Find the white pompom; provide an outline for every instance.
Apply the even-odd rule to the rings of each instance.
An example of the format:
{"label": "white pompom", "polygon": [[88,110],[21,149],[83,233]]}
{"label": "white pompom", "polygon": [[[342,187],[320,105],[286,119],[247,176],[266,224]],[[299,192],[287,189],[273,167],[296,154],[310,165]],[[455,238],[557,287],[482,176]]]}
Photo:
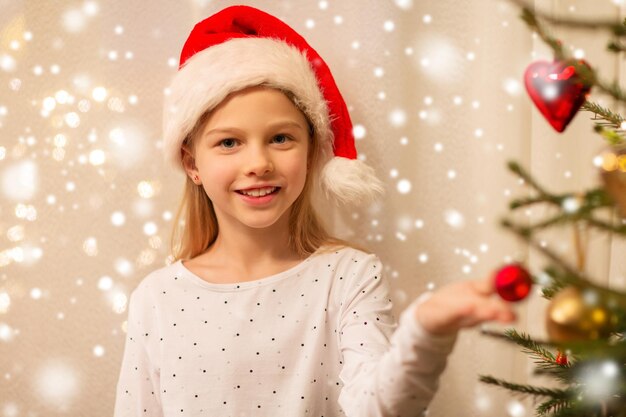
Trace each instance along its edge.
{"label": "white pompom", "polygon": [[321,183],[327,197],[332,197],[342,204],[358,205],[358,204],[374,202],[384,193],[384,187],[382,182],[377,178],[374,169],[359,160],[340,157],[334,157],[325,165],[321,173]]}

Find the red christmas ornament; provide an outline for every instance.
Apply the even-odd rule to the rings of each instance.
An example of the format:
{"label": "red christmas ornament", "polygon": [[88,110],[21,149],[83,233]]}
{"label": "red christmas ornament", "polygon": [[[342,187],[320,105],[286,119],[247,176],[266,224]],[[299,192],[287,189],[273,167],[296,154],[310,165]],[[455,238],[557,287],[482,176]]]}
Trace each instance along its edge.
{"label": "red christmas ornament", "polygon": [[567,355],[559,350],[555,359],[556,364],[557,364],[561,366],[567,366],[570,364],[569,363]]}
{"label": "red christmas ornament", "polygon": [[531,275],[519,264],[511,264],[503,267],[495,274],[495,285],[497,293],[499,294],[501,298],[507,301],[519,301],[523,299],[529,294],[532,283]]}
{"label": "red christmas ornament", "polygon": [[[583,82],[576,72],[576,68],[571,61],[557,61],[552,62],[544,61],[538,61],[529,65],[525,72],[524,77],[525,86],[530,97],[538,109],[556,131],[563,132],[584,102],[591,87]],[[588,66],[584,60],[580,60],[577,64]]]}

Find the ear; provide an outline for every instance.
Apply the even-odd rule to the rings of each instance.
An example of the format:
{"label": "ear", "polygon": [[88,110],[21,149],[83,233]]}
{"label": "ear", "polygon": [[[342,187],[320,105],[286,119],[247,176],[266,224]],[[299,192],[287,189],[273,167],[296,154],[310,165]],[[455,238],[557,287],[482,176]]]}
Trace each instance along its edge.
{"label": "ear", "polygon": [[181,154],[182,164],[187,174],[192,180],[200,174],[195,164],[195,159],[191,151],[187,145],[181,145]]}

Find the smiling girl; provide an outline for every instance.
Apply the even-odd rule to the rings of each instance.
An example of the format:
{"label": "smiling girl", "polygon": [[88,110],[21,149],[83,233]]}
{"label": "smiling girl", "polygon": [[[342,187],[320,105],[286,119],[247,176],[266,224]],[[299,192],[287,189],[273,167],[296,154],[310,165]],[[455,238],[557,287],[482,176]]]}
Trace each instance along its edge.
{"label": "smiling girl", "polygon": [[340,203],[365,204],[383,191],[372,169],[357,159],[348,110],[324,61],[295,31],[271,15],[246,6],[233,6],[196,24],[182,51],[180,68],[172,83],[165,105],[165,154],[168,161],[186,173],[185,194],[176,220],[173,242],[175,262],[146,276],[130,296],[126,344],[117,389],[115,416],[419,416],[431,400],[459,329],[490,320],[510,322],[515,316],[507,304],[494,297],[491,279],[458,282],[416,299],[401,315],[399,326],[393,317],[388,285],[378,257],[328,234],[315,207],[319,189]]}
{"label": "smiling girl", "polygon": [[250,87],[228,97],[211,112],[191,149],[185,144],[183,161],[188,173],[195,183],[202,186],[213,208],[219,229],[214,241],[204,253],[184,263],[187,268],[211,282],[255,280],[283,270],[301,261],[303,256],[288,249],[290,208],[302,193],[307,179],[310,128],[305,117],[282,92],[271,88]]}

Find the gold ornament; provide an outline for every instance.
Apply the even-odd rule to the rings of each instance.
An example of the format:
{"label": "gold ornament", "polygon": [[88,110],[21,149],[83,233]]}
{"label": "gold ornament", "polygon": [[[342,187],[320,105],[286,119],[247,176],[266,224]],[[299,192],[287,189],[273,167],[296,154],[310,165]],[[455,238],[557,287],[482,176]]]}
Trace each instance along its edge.
{"label": "gold ornament", "polygon": [[596,292],[591,289],[581,290],[575,287],[567,287],[553,297],[548,308],[546,321],[549,338],[555,342],[562,342],[594,340],[608,337],[617,324],[617,316],[610,311]]}
{"label": "gold ornament", "polygon": [[613,147],[603,153],[602,158],[601,175],[604,186],[608,193],[616,203],[620,216],[626,218],[626,146]]}

